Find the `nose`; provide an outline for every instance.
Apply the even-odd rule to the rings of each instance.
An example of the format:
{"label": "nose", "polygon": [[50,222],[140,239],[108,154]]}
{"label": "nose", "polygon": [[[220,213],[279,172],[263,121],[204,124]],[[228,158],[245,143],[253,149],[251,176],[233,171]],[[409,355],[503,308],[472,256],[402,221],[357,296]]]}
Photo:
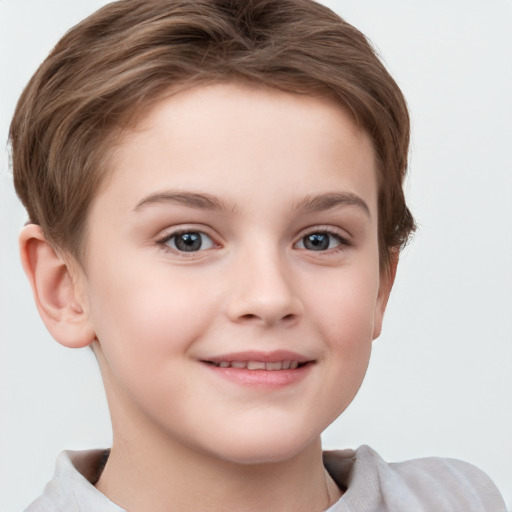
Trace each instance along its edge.
{"label": "nose", "polygon": [[262,326],[291,325],[296,323],[303,313],[303,305],[297,292],[290,266],[286,261],[285,256],[279,255],[277,250],[273,252],[262,251],[241,257],[235,274],[232,278],[231,292],[227,309],[227,314],[231,321],[238,323],[249,323]]}

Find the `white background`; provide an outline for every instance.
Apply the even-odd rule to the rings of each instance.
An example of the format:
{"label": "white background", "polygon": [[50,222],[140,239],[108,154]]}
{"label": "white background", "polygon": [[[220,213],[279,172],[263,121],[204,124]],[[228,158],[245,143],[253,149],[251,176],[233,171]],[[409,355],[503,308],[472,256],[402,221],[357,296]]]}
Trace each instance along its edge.
{"label": "white background", "polygon": [[[403,255],[382,336],[376,343],[368,376],[358,397],[346,412],[325,434],[326,448],[354,447],[368,443],[389,461],[432,455],[450,456],[470,461],[488,472],[504,494],[508,507],[512,507],[512,4],[511,0],[436,0],[432,2],[396,0],[332,0],[326,3],[370,37],[407,97],[414,125],[407,196],[421,228]],[[17,257],[16,236],[26,217],[13,192],[5,146],[9,121],[22,87],[64,31],[105,2],[98,0],[0,0],[0,64],[1,346],[1,438],[0,511],[19,511],[39,494],[52,473],[55,458],[59,450],[109,446],[111,433],[101,383],[93,356],[89,351],[64,349],[49,337],[38,316]]]}

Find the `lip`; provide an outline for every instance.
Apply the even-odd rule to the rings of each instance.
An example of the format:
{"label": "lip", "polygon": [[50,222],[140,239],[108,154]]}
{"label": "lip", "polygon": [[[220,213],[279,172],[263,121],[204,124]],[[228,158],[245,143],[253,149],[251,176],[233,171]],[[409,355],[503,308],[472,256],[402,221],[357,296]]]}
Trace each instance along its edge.
{"label": "lip", "polygon": [[301,363],[313,362],[313,359],[304,355],[292,351],[282,350],[277,350],[269,352],[257,351],[247,351],[225,354],[209,357],[202,359],[203,362],[218,363],[225,361],[229,362],[238,361],[259,361],[269,363],[289,360],[292,361],[297,361]]}
{"label": "lip", "polygon": [[[295,384],[304,379],[314,365],[315,360],[302,354],[285,350],[277,350],[272,352],[252,351],[246,351],[219,355],[205,358],[200,360],[209,370],[220,377],[239,385],[267,389],[277,389]],[[275,363],[292,361],[299,363],[289,368],[276,370],[264,368],[251,369],[246,367],[241,368],[229,366],[230,367],[219,366],[220,363],[247,362]]]}

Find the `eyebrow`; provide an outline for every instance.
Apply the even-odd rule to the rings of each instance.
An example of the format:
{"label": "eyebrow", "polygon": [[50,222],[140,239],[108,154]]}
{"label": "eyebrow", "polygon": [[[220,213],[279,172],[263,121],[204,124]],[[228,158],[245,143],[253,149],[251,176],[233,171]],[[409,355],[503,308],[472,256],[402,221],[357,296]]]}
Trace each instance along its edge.
{"label": "eyebrow", "polygon": [[[166,191],[164,192],[154,193],[141,200],[134,208],[135,211],[140,211],[151,205],[170,203],[178,204],[192,208],[216,211],[225,211],[229,209],[226,204],[214,196],[208,194],[187,192],[180,192]],[[234,205],[231,209],[236,212],[237,208]]]}
{"label": "eyebrow", "polygon": [[[230,209],[225,203],[214,196],[202,193],[165,191],[152,194],[141,200],[134,208],[135,211],[140,211],[151,205],[170,203],[180,204],[187,207],[206,210],[217,211],[226,211],[229,209],[234,213],[238,213],[238,207],[234,204]],[[364,211],[368,217],[371,217],[370,210],[366,202],[355,194],[347,192],[334,192],[316,195],[306,195],[295,204],[295,209],[310,213],[323,211],[333,209],[342,206],[356,206]]]}
{"label": "eyebrow", "polygon": [[347,192],[334,192],[332,193],[328,193],[316,195],[307,195],[296,203],[296,209],[308,212],[318,212],[333,209],[342,206],[355,206],[363,210],[370,219],[371,217],[370,209],[365,201],[355,194]]}

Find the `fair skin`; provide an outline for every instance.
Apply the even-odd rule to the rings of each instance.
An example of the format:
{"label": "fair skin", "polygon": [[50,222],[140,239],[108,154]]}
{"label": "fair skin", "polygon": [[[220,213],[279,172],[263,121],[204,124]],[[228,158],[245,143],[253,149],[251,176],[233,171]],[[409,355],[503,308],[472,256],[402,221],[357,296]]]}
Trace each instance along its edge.
{"label": "fair skin", "polygon": [[93,345],[100,364],[112,418],[114,439],[111,455],[97,487],[116,503],[135,512],[178,510],[259,510],[300,511],[325,510],[342,495],[322,466],[320,434],[352,401],[365,375],[373,339],[379,335],[394,272],[380,273],[377,237],[377,181],[372,142],[366,134],[356,128],[346,110],[328,100],[230,83],[195,87],[159,101],[122,140],[112,156],[111,173],[95,197],[88,216],[84,259],[79,266],[63,251],[53,251],[36,225],[27,225],[21,236],[22,260],[33,287],[39,311],[56,340],[70,347]]}

